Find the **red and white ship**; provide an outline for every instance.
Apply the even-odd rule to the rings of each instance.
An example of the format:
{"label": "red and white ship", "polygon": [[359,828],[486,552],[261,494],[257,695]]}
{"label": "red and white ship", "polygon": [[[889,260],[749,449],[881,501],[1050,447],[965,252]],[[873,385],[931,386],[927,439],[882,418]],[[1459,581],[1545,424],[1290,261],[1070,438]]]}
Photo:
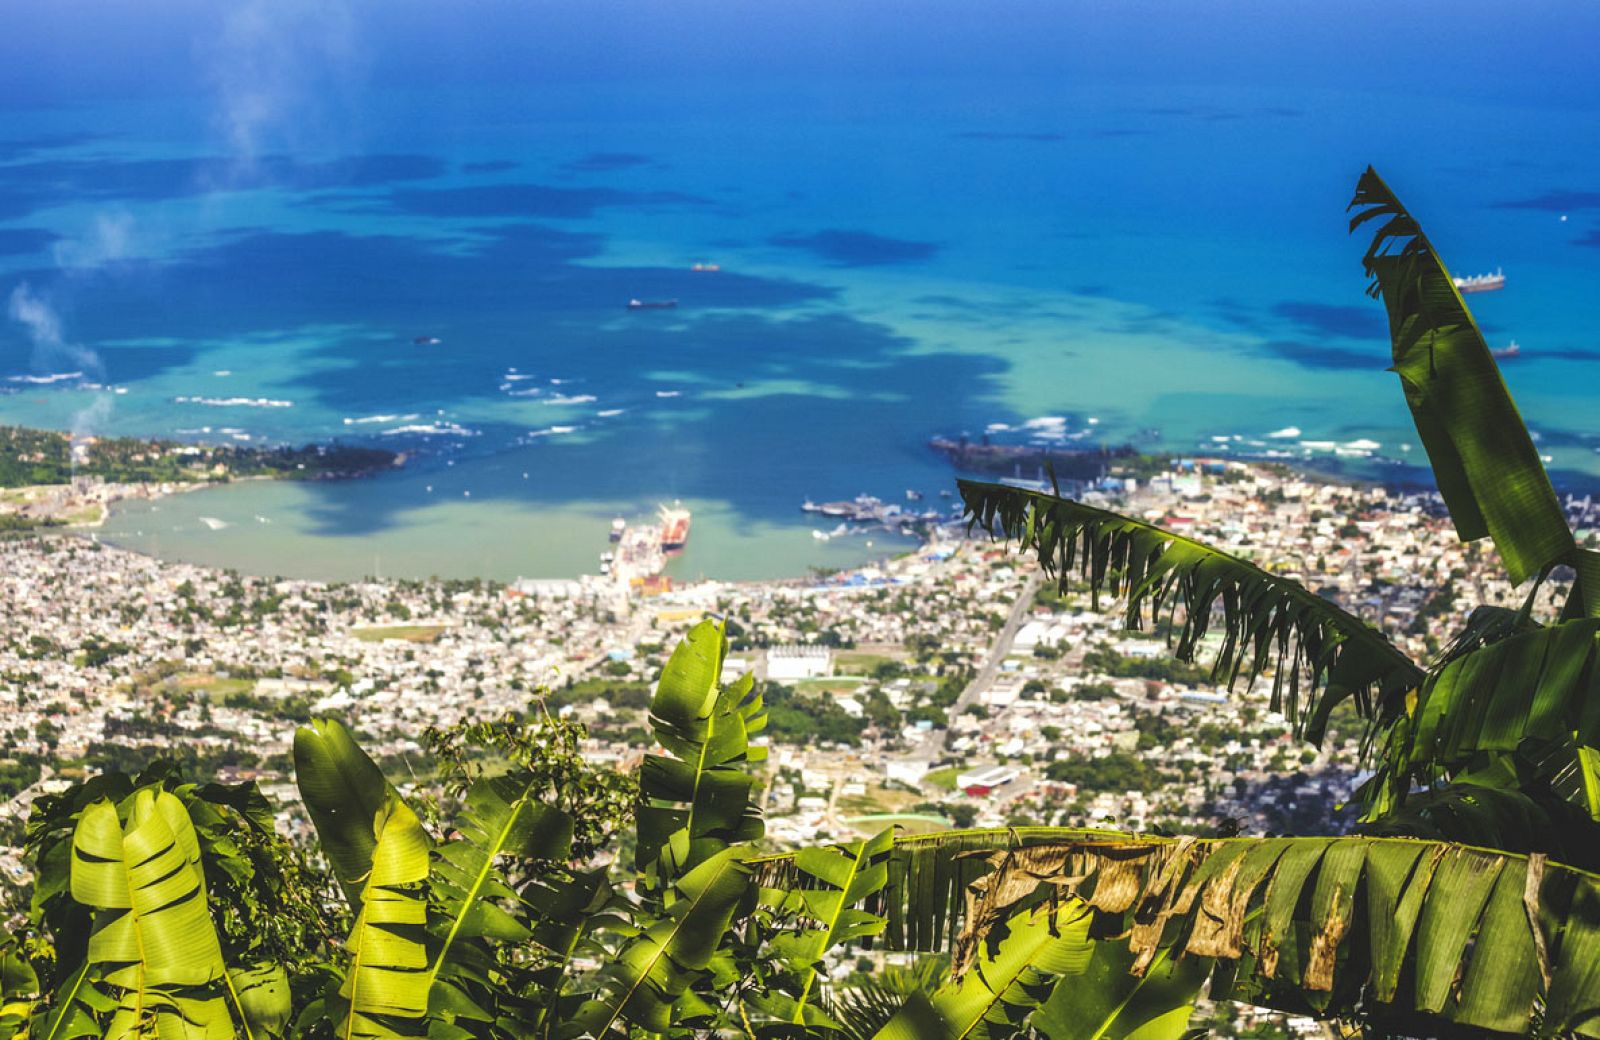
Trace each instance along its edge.
{"label": "red and white ship", "polygon": [[691,512],[676,502],[673,507],[661,507],[660,512],[661,529],[660,546],[664,553],[682,552],[686,544],[691,522]]}

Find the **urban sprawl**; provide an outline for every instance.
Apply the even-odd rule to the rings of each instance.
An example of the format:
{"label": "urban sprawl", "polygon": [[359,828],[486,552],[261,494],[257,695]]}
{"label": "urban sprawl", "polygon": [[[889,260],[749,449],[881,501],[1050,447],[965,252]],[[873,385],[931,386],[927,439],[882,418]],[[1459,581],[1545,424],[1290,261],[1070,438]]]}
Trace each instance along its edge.
{"label": "urban sprawl", "polygon": [[[155,757],[175,758],[194,776],[255,780],[289,806],[291,734],[306,719],[332,715],[355,727],[397,780],[422,767],[424,728],[548,709],[584,722],[589,758],[629,769],[650,746],[646,714],[652,682],[680,634],[708,613],[727,617],[733,647],[724,678],[750,671],[764,684],[772,749],[764,791],[768,841],[776,845],[852,838],[896,823],[911,830],[963,825],[1041,824],[1312,833],[1349,796],[1359,771],[1360,719],[1337,716],[1321,749],[1297,742],[1269,703],[1269,680],[1220,686],[1207,665],[1175,661],[1159,634],[1125,630],[1119,604],[1056,588],[1029,558],[953,526],[937,531],[917,552],[824,579],[757,583],[700,582],[644,598],[601,576],[571,581],[377,581],[343,584],[265,579],[152,559],[74,535],[22,535],[0,542],[0,723],[7,757],[0,761],[0,870],[20,878],[20,826],[34,797],[101,769],[136,770]],[[1084,497],[1214,544],[1307,585],[1382,628],[1416,659],[1427,659],[1475,604],[1519,601],[1484,546],[1458,543],[1432,497],[1321,483],[1235,463],[1212,463],[1137,481],[1104,482]],[[1591,503],[1568,500],[1581,529]],[[306,827],[286,810],[281,821],[290,832]]]}

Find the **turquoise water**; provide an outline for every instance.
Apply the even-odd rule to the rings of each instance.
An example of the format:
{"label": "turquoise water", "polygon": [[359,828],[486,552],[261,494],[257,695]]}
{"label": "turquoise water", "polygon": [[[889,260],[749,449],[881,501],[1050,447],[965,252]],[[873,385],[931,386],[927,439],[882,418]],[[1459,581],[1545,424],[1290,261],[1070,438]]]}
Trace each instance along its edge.
{"label": "turquoise water", "polygon": [[[614,29],[637,63],[560,59],[590,46],[579,22],[546,27],[551,67],[533,75],[502,56],[469,76],[423,56],[413,77],[397,73],[398,56],[416,57],[419,14],[397,29],[357,5],[351,57],[292,34],[288,60],[310,80],[304,89],[272,68],[182,79],[126,97],[39,80],[0,109],[0,289],[12,302],[0,347],[0,420],[95,432],[279,441],[369,440],[409,452],[405,471],[366,482],[221,488],[118,511],[102,537],[159,554],[269,573],[567,575],[592,570],[611,515],[645,516],[675,498],[696,511],[680,575],[774,577],[869,559],[900,546],[872,536],[818,541],[800,502],[949,487],[953,474],[924,445],[935,434],[1053,435],[1187,451],[1272,446],[1323,459],[1339,449],[1406,462],[1421,456],[1387,363],[1381,307],[1362,295],[1361,242],[1345,235],[1342,210],[1360,169],[1375,162],[1461,274],[1504,267],[1509,287],[1471,300],[1493,345],[1522,344],[1505,375],[1564,485],[1600,477],[1600,425],[1593,412],[1600,312],[1600,145],[1591,133],[1594,91],[1546,97],[1520,80],[1469,92],[1418,87],[1416,69],[1340,79],[1341,52],[1316,50],[1312,25],[1282,62],[1227,74],[1148,56],[1138,75],[1007,58],[1023,41],[974,38],[971,69],[925,38],[882,54],[943,57],[864,70],[823,45],[767,67],[722,56],[770,39],[685,45],[706,70],[675,68],[625,27]],[[675,310],[627,311],[629,298],[678,300]]]}

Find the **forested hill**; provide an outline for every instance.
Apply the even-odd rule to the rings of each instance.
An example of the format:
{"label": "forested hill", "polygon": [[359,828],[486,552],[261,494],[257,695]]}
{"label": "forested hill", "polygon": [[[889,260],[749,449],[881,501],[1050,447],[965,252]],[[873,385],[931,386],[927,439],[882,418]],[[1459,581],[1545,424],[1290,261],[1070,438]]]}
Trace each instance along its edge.
{"label": "forested hill", "polygon": [[0,488],[68,483],[76,476],[92,476],[118,483],[191,483],[257,476],[293,479],[333,479],[365,475],[399,464],[404,458],[383,449],[339,444],[268,448],[239,445],[211,445],[131,438],[79,438],[75,446],[68,434],[0,425]]}

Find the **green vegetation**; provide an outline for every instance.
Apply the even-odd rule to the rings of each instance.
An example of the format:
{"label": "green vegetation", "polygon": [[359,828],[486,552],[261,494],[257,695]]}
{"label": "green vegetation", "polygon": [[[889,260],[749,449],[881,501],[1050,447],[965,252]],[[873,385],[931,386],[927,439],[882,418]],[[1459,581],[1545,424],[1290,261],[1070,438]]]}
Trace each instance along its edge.
{"label": "green vegetation", "polygon": [[1101,757],[1091,757],[1078,754],[1051,763],[1045,770],[1047,778],[1072,782],[1084,793],[1112,792],[1117,793],[1153,789],[1163,781],[1158,771],[1146,761],[1126,752],[1113,752]]}
{"label": "green vegetation", "polygon": [[396,455],[385,450],[347,445],[264,448],[229,445],[216,446],[131,438],[99,438],[85,442],[82,456],[74,462],[72,438],[63,433],[0,425],[0,488],[70,483],[74,477],[97,477],[115,483],[194,483],[257,476],[304,479],[356,476],[394,466]]}

